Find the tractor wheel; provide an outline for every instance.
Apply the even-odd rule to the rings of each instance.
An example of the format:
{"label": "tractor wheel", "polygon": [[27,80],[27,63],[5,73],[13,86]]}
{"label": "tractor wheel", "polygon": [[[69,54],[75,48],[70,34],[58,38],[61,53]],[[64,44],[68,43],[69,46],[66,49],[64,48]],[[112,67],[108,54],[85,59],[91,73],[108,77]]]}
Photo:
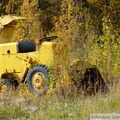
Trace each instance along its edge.
{"label": "tractor wheel", "polygon": [[10,91],[12,88],[12,83],[8,80],[10,79],[5,79],[4,82],[5,80],[5,84],[8,88]]}
{"label": "tractor wheel", "polygon": [[46,89],[47,90],[49,83],[48,71],[46,66],[44,65],[37,65],[39,66],[34,66],[28,73],[27,77],[27,81],[30,91],[34,92],[35,93],[40,95],[44,93],[45,93]]}
{"label": "tractor wheel", "polygon": [[0,83],[0,91],[2,92],[6,92],[12,89],[12,85],[8,79],[3,79]]}

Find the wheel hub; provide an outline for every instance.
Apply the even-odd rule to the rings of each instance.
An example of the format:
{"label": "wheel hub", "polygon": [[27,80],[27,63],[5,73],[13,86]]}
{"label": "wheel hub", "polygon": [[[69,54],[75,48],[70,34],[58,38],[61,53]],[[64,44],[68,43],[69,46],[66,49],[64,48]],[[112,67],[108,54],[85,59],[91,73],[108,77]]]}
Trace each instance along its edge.
{"label": "wheel hub", "polygon": [[41,72],[37,72],[33,75],[32,80],[33,87],[36,89],[40,89],[39,90],[45,87],[45,77]]}

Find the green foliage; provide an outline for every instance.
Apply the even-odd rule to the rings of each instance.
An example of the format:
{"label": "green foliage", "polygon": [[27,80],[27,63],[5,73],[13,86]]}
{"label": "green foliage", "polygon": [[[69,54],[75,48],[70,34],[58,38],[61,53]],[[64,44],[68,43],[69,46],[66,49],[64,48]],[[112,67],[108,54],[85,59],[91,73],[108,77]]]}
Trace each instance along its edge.
{"label": "green foliage", "polygon": [[6,106],[0,108],[0,118],[2,119],[3,118],[7,118],[5,119],[10,118],[17,118],[21,117],[28,118],[29,114],[24,112],[25,111],[22,111],[20,107],[12,107],[12,110],[10,106],[9,108],[9,105],[6,105]]}
{"label": "green foliage", "polygon": [[[89,58],[92,64],[96,64],[98,66],[104,77],[105,78],[109,76],[110,74],[110,76],[114,76],[114,78],[116,77],[120,77],[119,70],[120,72],[120,65],[119,61],[120,53],[119,44],[113,41],[113,42],[107,40],[110,40],[110,38],[102,36],[100,39],[102,40],[100,44],[98,43],[94,44],[91,48],[90,51],[91,51],[89,55]],[[120,41],[119,37],[118,39],[117,37],[115,41]],[[110,80],[112,79],[111,77]],[[113,79],[112,81],[114,81]]]}
{"label": "green foliage", "polygon": [[[10,119],[19,119],[23,120],[28,119],[33,120],[31,119],[37,120],[50,119],[59,120],[63,119],[68,120],[70,119],[77,120],[77,119],[86,120],[90,118],[90,114],[96,114],[101,113],[106,114],[119,113],[120,111],[120,99],[119,90],[112,92],[106,96],[104,95],[98,94],[97,96],[93,96],[85,97],[81,95],[79,97],[75,97],[71,99],[67,98],[65,100],[62,96],[60,97],[56,97],[56,96],[47,98],[43,96],[41,97],[36,96],[32,97],[24,97],[26,98],[22,100],[18,106],[18,104],[20,99],[22,98],[17,98],[14,96],[13,96],[8,100],[7,98],[3,99],[0,98],[0,105],[1,103],[0,112],[0,117],[2,117]],[[34,107],[38,107],[37,108],[35,111],[31,109],[24,109],[28,106]]]}

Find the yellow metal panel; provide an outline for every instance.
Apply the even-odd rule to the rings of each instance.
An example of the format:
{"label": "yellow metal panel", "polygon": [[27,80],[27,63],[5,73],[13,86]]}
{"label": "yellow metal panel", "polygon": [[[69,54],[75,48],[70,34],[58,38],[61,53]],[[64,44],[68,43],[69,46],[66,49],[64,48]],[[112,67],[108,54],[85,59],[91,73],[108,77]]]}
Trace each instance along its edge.
{"label": "yellow metal panel", "polygon": [[0,47],[0,77],[3,72],[4,70],[3,66],[4,68],[3,63],[3,54],[2,56],[3,47]]}
{"label": "yellow metal panel", "polygon": [[68,54],[66,45],[62,42],[45,42],[41,45],[40,50],[40,61],[42,64],[46,64],[47,66],[51,66],[61,64],[63,62],[65,62],[68,57]]}
{"label": "yellow metal panel", "polygon": [[53,48],[54,44],[49,42],[45,42],[41,44],[43,45],[40,46],[40,51],[39,49],[40,53],[39,52],[40,56],[39,59],[41,63],[47,65],[48,66],[53,65]]}
{"label": "yellow metal panel", "polygon": [[3,54],[16,54],[17,52],[17,45],[16,44],[18,43],[10,43],[12,44],[8,44],[4,46],[3,50]]}
{"label": "yellow metal panel", "polygon": [[9,54],[8,55],[4,55],[3,59],[4,69],[5,71],[10,72],[20,72],[21,70],[20,71],[20,66],[22,61],[20,59],[16,57],[16,54],[13,55]]}
{"label": "yellow metal panel", "polygon": [[2,49],[1,53],[4,54],[16,54],[17,52],[17,42],[13,42],[15,43],[10,43],[0,44],[0,48],[2,48]]}
{"label": "yellow metal panel", "polygon": [[0,70],[1,68],[3,73],[7,72],[20,71],[20,68],[18,68],[20,64],[20,62],[18,58],[16,58],[17,50],[17,42],[13,42],[15,43],[10,43],[0,44],[0,57],[2,60],[1,59],[2,64],[1,62],[2,65],[0,65]]}

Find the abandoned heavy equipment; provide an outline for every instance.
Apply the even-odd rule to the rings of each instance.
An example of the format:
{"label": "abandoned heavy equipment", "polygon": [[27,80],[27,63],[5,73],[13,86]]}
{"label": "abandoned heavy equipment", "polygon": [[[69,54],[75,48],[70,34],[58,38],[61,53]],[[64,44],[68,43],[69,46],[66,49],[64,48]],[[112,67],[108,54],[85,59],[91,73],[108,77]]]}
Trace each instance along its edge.
{"label": "abandoned heavy equipment", "polygon": [[[52,36],[40,40],[38,45],[36,45],[34,41],[27,41],[8,43],[0,44],[0,76],[1,80],[0,85],[2,90],[2,85],[4,84],[9,88],[14,87],[12,86],[16,87],[23,83],[27,83],[29,87],[30,91],[31,91],[39,95],[45,93],[48,88],[50,83],[49,68],[57,68],[61,66],[65,69],[68,67],[70,68],[70,72],[68,74],[73,82],[76,86],[77,87],[81,87],[83,90],[88,88],[90,86],[89,83],[92,85],[92,89],[97,92],[101,89],[103,91],[107,89],[108,89],[97,67],[89,65],[90,66],[84,65],[87,67],[84,67],[84,72],[80,70],[82,70],[83,64],[87,64],[78,60],[70,65],[68,55],[67,45],[65,43],[56,41],[52,41],[52,40],[57,38],[56,36]],[[97,85],[95,89],[95,87],[96,83]]]}

